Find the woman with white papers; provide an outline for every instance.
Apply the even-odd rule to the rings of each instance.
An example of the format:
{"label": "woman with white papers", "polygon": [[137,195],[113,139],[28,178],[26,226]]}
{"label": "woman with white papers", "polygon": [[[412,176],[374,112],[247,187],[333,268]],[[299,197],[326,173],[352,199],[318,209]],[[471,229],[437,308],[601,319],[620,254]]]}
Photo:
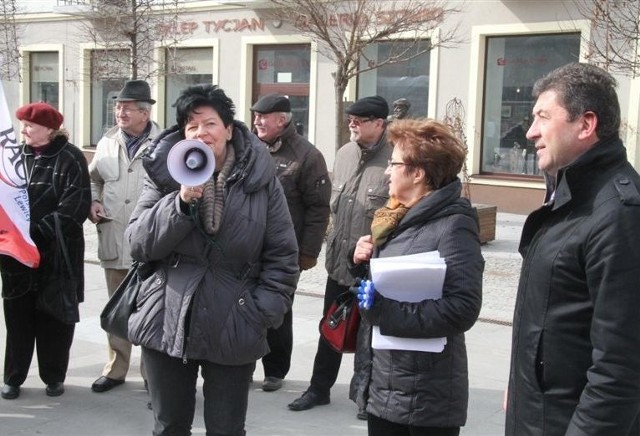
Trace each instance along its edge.
{"label": "woman with white papers", "polygon": [[[388,137],[394,148],[387,170],[389,177],[389,204],[375,212],[371,234],[360,238],[354,251],[353,262],[357,265],[365,265],[374,260],[436,251],[445,263],[440,297],[439,288],[434,296],[432,283],[424,283],[424,293],[410,270],[400,279],[383,281],[379,279],[380,288],[376,289],[376,266],[371,264],[374,281],[363,281],[358,295],[363,320],[356,357],[356,371],[352,383],[351,398],[368,411],[368,435],[458,435],[467,418],[468,392],[467,358],[464,333],[473,326],[480,312],[484,263],[480,248],[477,214],[467,199],[461,197],[462,186],[458,176],[466,155],[465,148],[446,125],[433,120],[404,119],[395,121],[389,126]],[[442,341],[445,347],[403,346],[393,349],[394,337],[399,345],[403,339],[434,339]],[[378,334],[391,339],[381,347],[371,342],[372,326]],[[398,268],[406,268],[399,261]]]}

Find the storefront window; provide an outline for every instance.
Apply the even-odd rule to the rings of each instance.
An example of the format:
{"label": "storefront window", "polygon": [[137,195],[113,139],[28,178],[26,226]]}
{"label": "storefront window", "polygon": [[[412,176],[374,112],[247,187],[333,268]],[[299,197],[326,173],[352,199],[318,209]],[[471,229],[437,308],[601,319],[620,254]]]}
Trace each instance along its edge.
{"label": "storefront window", "polygon": [[35,102],[44,101],[59,109],[59,59],[58,52],[31,52],[29,57],[30,63],[30,101]]}
{"label": "storefront window", "polygon": [[125,82],[130,78],[128,57],[129,59],[129,52],[125,50],[120,50],[116,52],[112,52],[109,56],[101,55],[104,52],[100,50],[91,50],[91,144],[95,146],[105,132],[115,125],[114,106],[114,99],[123,87]]}
{"label": "storefront window", "polygon": [[293,120],[299,133],[304,136],[308,137],[309,109],[310,52],[310,44],[297,44],[295,45],[266,45],[256,46],[254,52],[253,74],[254,82],[252,101],[254,102],[264,95],[275,92],[281,93],[289,97],[291,104]]}
{"label": "storefront window", "polygon": [[[418,117],[427,116],[428,110],[430,52],[425,52],[403,62],[383,65],[375,69],[360,74],[358,78],[358,98],[376,95],[386,98],[391,112],[393,102],[400,98],[407,98],[411,104],[407,117]],[[411,56],[411,53],[418,53],[425,50],[429,47],[429,40],[423,40],[416,45],[413,41],[394,41],[372,44],[367,46],[360,61],[361,69],[367,68],[369,64],[383,63],[395,55],[402,53],[404,57]]]}
{"label": "storefront window", "polygon": [[536,80],[557,67],[572,62],[577,62],[579,58],[580,38],[579,32],[569,34],[535,35],[500,37],[488,37],[486,51],[482,145],[482,172],[486,174],[498,174],[540,177],[536,159],[534,144],[526,139],[525,135],[530,123],[531,112],[535,102],[531,95],[533,85]]}
{"label": "storefront window", "polygon": [[166,51],[166,67],[167,73],[165,93],[165,124],[168,128],[176,123],[176,110],[173,106],[181,91],[190,85],[199,84],[211,84],[213,79],[213,47],[204,47],[202,48],[179,48]]}

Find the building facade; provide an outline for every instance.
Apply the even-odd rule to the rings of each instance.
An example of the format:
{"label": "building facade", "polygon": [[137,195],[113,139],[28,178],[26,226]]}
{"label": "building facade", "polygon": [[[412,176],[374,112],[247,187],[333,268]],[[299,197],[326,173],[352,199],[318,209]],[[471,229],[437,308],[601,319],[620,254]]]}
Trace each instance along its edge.
{"label": "building facade", "polygon": [[[533,105],[531,90],[535,80],[554,68],[570,62],[584,61],[592,24],[576,11],[573,0],[540,3],[522,0],[473,0],[459,3],[461,11],[433,32],[432,39],[456,26],[461,43],[449,48],[436,48],[409,61],[365,72],[350,82],[345,98],[350,101],[377,93],[391,102],[403,96],[411,102],[410,116],[444,119],[449,102],[456,98],[462,103],[465,130],[469,152],[467,165],[473,202],[494,204],[503,212],[528,213],[543,201],[544,183],[537,169],[535,150],[524,136]],[[259,96],[276,91],[289,95],[297,129],[322,151],[330,168],[335,156],[335,109],[333,77],[334,64],[317,51],[319,43],[278,21],[269,20],[264,13],[269,1],[184,1],[177,24],[166,30],[175,43],[170,49],[157,42],[153,50],[154,64],[166,73],[149,78],[156,101],[152,118],[165,127],[175,124],[174,100],[184,86],[202,82],[219,84],[236,103],[238,118],[251,124],[250,106]],[[123,49],[121,71],[104,74],[103,50],[85,37],[87,16],[78,2],[51,1],[15,2],[32,5],[16,14],[21,58],[20,78],[2,81],[11,111],[27,102],[44,100],[62,110],[72,141],[90,154],[102,133],[114,123],[112,98],[130,76],[126,61],[130,54]],[[630,160],[636,168],[640,168],[637,134],[640,87],[638,80],[617,75],[624,127],[622,134]],[[384,59],[392,44],[383,42],[367,47],[367,60]],[[397,44],[405,35],[399,34],[392,43]]]}

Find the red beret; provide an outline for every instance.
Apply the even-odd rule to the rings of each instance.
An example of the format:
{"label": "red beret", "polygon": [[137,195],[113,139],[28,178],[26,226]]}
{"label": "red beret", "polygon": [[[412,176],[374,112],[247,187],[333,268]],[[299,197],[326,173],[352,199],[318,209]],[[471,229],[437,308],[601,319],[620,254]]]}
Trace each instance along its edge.
{"label": "red beret", "polygon": [[16,114],[17,119],[30,122],[56,130],[59,129],[64,119],[61,113],[49,104],[42,102],[38,102],[36,103],[31,103],[23,106],[17,109]]}

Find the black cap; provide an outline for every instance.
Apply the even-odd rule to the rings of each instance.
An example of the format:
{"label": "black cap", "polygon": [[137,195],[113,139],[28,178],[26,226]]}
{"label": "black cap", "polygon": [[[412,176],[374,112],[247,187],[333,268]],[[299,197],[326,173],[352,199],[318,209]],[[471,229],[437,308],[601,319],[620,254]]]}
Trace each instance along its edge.
{"label": "black cap", "polygon": [[387,101],[382,96],[372,96],[370,97],[365,97],[358,100],[346,109],[346,114],[364,117],[370,117],[386,119],[389,113]]}
{"label": "black cap", "polygon": [[147,102],[151,104],[155,104],[155,100],[151,98],[150,87],[146,81],[142,80],[131,80],[126,82],[123,88],[120,92],[114,99],[117,101],[138,101]]}
{"label": "black cap", "polygon": [[281,94],[276,93],[272,93],[262,97],[251,107],[251,111],[266,114],[276,112],[291,112],[290,100],[286,97]]}

